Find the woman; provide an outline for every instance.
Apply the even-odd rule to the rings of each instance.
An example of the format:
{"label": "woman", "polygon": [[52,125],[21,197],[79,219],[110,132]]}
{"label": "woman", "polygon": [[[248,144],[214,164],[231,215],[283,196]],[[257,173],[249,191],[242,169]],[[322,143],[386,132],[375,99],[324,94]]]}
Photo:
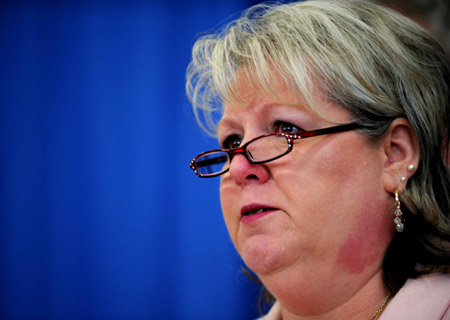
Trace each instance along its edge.
{"label": "woman", "polygon": [[205,130],[217,135],[222,148],[200,154],[191,161],[191,168],[201,177],[221,177],[220,195],[224,218],[233,243],[247,265],[258,277],[276,301],[266,319],[450,319],[450,176],[447,164],[450,96],[448,85],[450,76],[442,49],[423,29],[408,19],[384,7],[364,1],[313,0],[276,6],[258,6],[250,9],[217,35],[204,36],[196,42],[187,75],[187,89],[199,121]]}

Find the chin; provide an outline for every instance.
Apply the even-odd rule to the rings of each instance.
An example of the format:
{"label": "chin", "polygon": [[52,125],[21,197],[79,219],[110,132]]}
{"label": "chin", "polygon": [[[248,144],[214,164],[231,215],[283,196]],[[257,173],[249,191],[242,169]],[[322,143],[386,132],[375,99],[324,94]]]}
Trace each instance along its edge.
{"label": "chin", "polygon": [[255,235],[247,239],[242,243],[241,250],[239,250],[242,257],[247,266],[253,271],[260,276],[274,272],[286,263],[286,249],[282,246],[271,237],[267,235]]}

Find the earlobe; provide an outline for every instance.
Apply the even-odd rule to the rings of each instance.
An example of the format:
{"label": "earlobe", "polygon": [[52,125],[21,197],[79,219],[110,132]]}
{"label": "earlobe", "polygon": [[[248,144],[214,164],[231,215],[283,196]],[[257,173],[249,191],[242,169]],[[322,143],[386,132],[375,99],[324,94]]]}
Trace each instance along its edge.
{"label": "earlobe", "polygon": [[418,140],[408,120],[404,118],[397,118],[392,122],[383,139],[383,150],[386,156],[383,171],[383,182],[385,190],[390,193],[394,193],[396,189],[400,193],[404,192],[408,179],[413,176],[420,160],[420,153]]}

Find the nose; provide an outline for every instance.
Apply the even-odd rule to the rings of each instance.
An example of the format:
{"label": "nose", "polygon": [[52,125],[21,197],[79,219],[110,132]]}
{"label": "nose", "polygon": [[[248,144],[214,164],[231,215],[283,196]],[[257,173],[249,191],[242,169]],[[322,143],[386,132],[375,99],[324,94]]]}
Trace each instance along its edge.
{"label": "nose", "polygon": [[243,185],[251,183],[263,183],[267,181],[270,176],[270,172],[268,168],[263,164],[254,164],[249,161],[243,154],[236,154],[233,158],[230,164],[229,171],[230,175],[238,184]]}

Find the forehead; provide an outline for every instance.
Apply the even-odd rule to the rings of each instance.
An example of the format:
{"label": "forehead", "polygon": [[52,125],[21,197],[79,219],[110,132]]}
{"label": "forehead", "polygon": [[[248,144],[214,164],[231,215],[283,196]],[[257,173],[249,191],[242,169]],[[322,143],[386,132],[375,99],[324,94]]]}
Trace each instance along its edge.
{"label": "forehead", "polygon": [[[264,118],[265,115],[276,112],[281,109],[284,112],[290,108],[294,108],[306,116],[318,119],[340,121],[343,108],[325,99],[323,94],[319,88],[314,88],[311,86],[310,90],[302,90],[296,87],[278,74],[274,73],[271,79],[266,84],[247,73],[238,73],[232,83],[229,99],[225,100],[223,114],[218,129],[226,124],[236,124],[240,117],[254,115]],[[305,98],[304,91],[307,95]]]}
{"label": "forehead", "polygon": [[243,67],[239,69],[231,81],[229,86],[230,90],[225,95],[225,105],[229,104],[234,105],[251,105],[257,99],[293,105],[304,104],[306,90],[300,90],[295,86],[293,81],[289,77],[282,74],[272,66],[269,70],[270,75],[264,75],[248,67]]}
{"label": "forehead", "polygon": [[295,107],[310,111],[312,111],[308,106],[299,90],[295,90],[293,85],[290,85],[288,81],[275,72],[268,80],[258,79],[255,73],[251,73],[247,68],[238,72],[231,83],[229,94],[225,96],[223,115],[222,119],[219,124],[226,122],[228,118],[232,118],[236,115],[243,112],[248,113],[257,113],[262,115],[267,113],[278,105]]}
{"label": "forehead", "polygon": [[239,101],[225,101],[224,106],[223,115],[218,125],[218,131],[220,132],[221,128],[236,127],[242,125],[245,120],[250,118],[253,119],[267,120],[271,118],[271,115],[278,113],[286,113],[294,108],[305,113],[312,113],[312,109],[305,107],[303,102],[296,98],[296,96],[288,91],[284,90],[277,90],[276,93],[266,91],[261,88],[253,88],[247,85],[243,85],[238,88],[235,94],[239,94]]}

